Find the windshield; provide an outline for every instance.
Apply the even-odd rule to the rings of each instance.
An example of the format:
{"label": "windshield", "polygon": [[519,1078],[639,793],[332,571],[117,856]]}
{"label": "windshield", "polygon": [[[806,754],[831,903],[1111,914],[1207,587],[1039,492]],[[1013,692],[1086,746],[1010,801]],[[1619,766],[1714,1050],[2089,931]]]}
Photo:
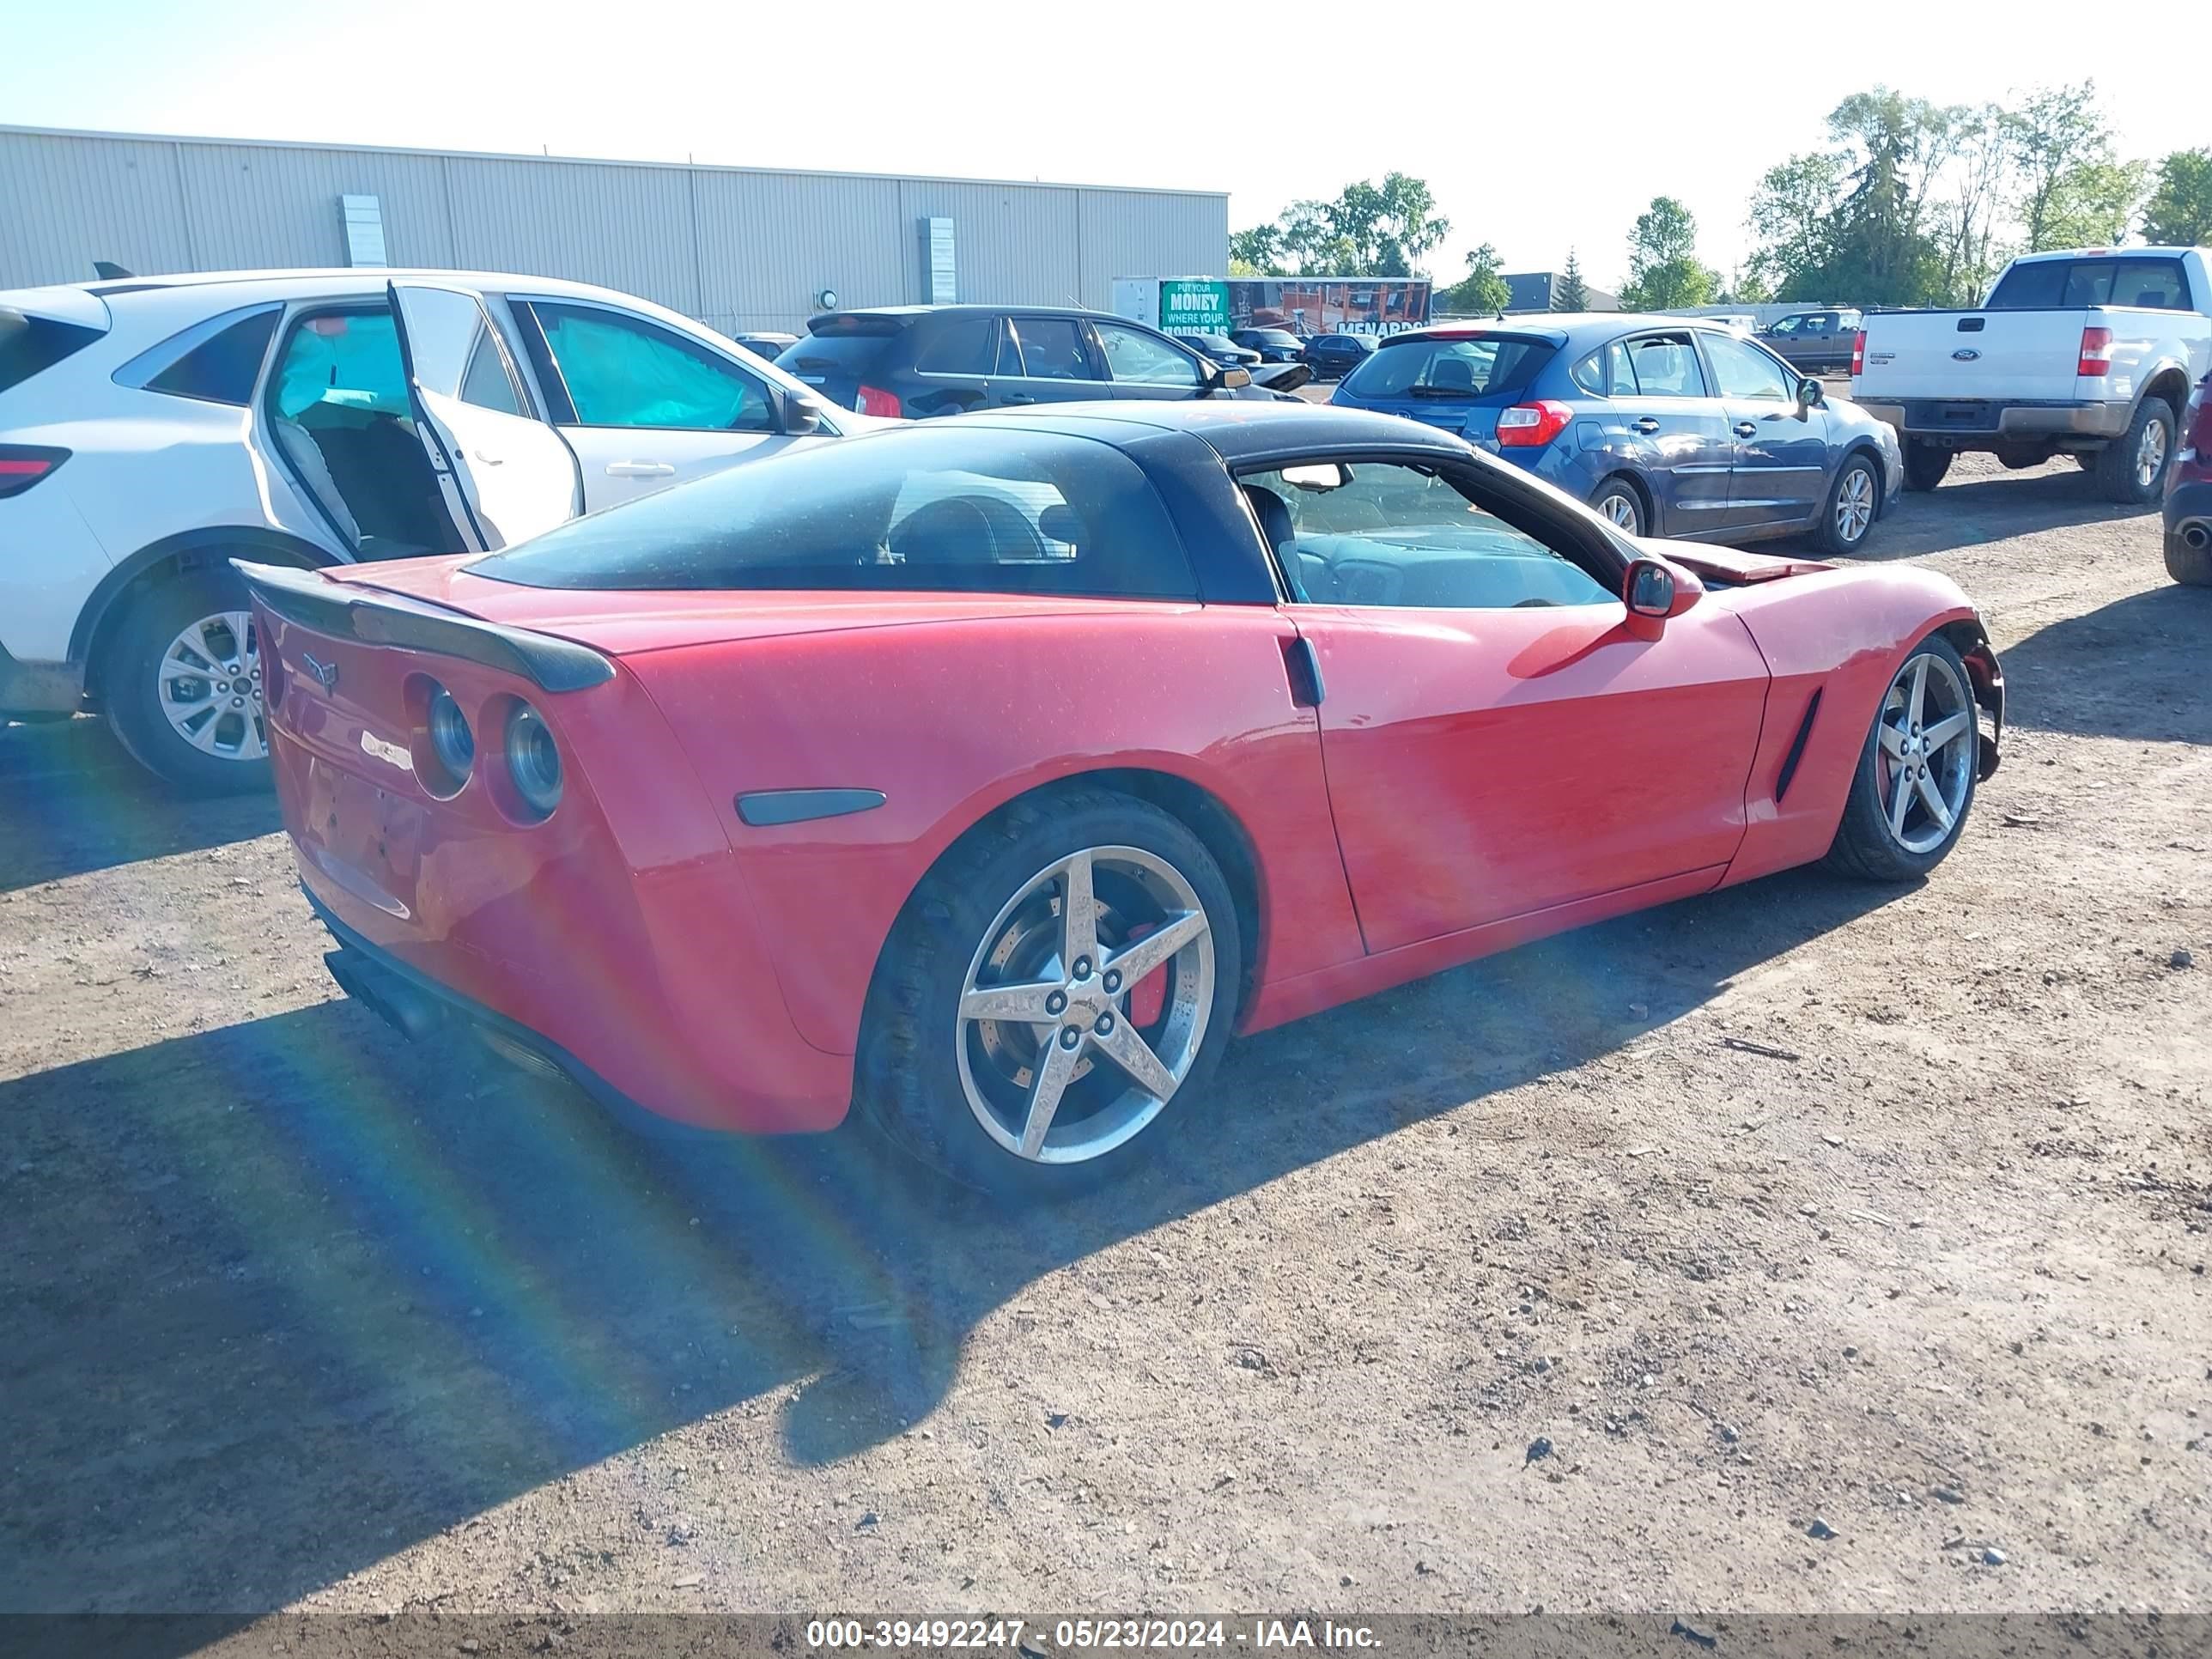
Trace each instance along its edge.
{"label": "windshield", "polygon": [[1443,339],[1401,337],[1382,345],[1344,382],[1347,390],[1361,397],[1474,399],[1516,395],[1527,387],[1558,349],[1548,342],[1520,336],[1487,334],[1462,338]]}

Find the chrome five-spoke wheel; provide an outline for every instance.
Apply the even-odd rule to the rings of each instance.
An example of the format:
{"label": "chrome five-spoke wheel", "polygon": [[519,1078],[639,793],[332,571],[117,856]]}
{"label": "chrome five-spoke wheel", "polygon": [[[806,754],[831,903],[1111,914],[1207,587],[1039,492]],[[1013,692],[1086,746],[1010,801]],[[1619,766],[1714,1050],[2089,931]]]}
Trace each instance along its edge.
{"label": "chrome five-spoke wheel", "polygon": [[259,761],[266,753],[262,677],[258,640],[250,611],[228,611],[195,619],[175,634],[157,665],[157,705],[177,736],[203,753],[227,761]]}
{"label": "chrome five-spoke wheel", "polygon": [[1834,507],[1835,529],[1838,540],[1846,545],[1854,544],[1864,536],[1875,516],[1876,502],[1875,477],[1870,471],[1863,466],[1848,469],[1839,486]]}
{"label": "chrome five-spoke wheel", "polygon": [[1876,726],[1879,793],[1889,836],[1908,854],[1926,854],[1943,845],[1965,811],[1978,757],[1974,702],[1963,676],[1947,654],[1923,652],[1910,658],[1888,690]]}
{"label": "chrome five-spoke wheel", "polygon": [[1088,846],[1036,872],[997,913],[967,966],[956,1012],[955,1053],[968,1107],[988,1137],[1019,1158],[1045,1164],[1085,1163],[1114,1151],[1145,1129],[1174,1097],[1201,1051],[1214,1001],[1217,967],[1212,924],[1193,883],[1167,859],[1135,845]]}
{"label": "chrome five-spoke wheel", "polygon": [[1017,1202],[1090,1190],[1152,1163],[1218,1104],[1205,1097],[1243,993],[1244,908],[1223,867],[1235,831],[1200,802],[1183,802],[1189,817],[1104,784],[1073,781],[1038,789],[1008,803],[947,849],[910,895],[872,981],[855,1068],[855,1103],[895,1146],[962,1185]]}

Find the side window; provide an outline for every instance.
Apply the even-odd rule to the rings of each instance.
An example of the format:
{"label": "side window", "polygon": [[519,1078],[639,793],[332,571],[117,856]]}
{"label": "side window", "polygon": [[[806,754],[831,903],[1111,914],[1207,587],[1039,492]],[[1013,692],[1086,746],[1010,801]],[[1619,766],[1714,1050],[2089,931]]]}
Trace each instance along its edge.
{"label": "side window", "polygon": [[331,313],[307,317],[290,331],[271,381],[271,402],[281,418],[313,426],[342,412],[360,416],[391,415],[412,422],[395,321],[388,308],[372,311]]}
{"label": "side window", "polygon": [[1629,350],[1634,367],[1636,388],[1643,396],[1702,397],[1708,394],[1696,355],[1686,335],[1646,336],[1629,341]]}
{"label": "side window", "polygon": [[[187,343],[181,336],[115,373],[118,383],[140,385],[146,390],[205,401],[243,406],[248,404],[283,307],[268,305],[241,317],[216,318],[186,333],[200,337]],[[179,343],[185,347],[165,367],[143,380],[137,378],[143,365]]]}
{"label": "side window", "polygon": [[1808,318],[1804,331],[1807,334],[1825,336],[1833,333],[1835,326],[1835,319],[1833,313],[1818,313]]}
{"label": "side window", "polygon": [[1627,342],[1616,340],[1606,348],[1605,356],[1611,396],[1637,396],[1639,390]]}
{"label": "side window", "polygon": [[1594,397],[1603,397],[1607,392],[1605,358],[1603,353],[1593,352],[1577,361],[1570,371],[1571,380],[1579,389]]}
{"label": "side window", "polygon": [[997,340],[998,319],[991,315],[956,317],[934,323],[915,366],[918,373],[986,376],[993,374]]}
{"label": "side window", "polygon": [[530,302],[580,426],[766,432],[772,428],[771,410],[766,385],[728,359],[640,316],[595,307],[536,300]]}
{"label": "side window", "polygon": [[2136,259],[2120,263],[2112,301],[2114,304],[2154,309],[2190,310],[2191,299],[2180,261],[2171,259]]}
{"label": "side window", "polygon": [[409,284],[396,288],[416,382],[426,391],[514,416],[523,413],[520,396],[483,306],[475,295],[457,290]]}
{"label": "side window", "polygon": [[1151,384],[1196,386],[1200,380],[1198,368],[1189,356],[1163,341],[1139,331],[1102,321],[1095,325],[1113,380]]}
{"label": "side window", "polygon": [[1030,378],[1080,380],[1098,379],[1074,319],[1031,317],[1012,319],[1012,328],[1018,337],[1023,374]]}
{"label": "side window", "polygon": [[1788,400],[1795,395],[1796,380],[1772,356],[1733,337],[1715,331],[1705,333],[1705,344],[1714,370],[1718,396],[1735,398]]}
{"label": "side window", "polygon": [[1305,602],[1369,606],[1485,609],[1605,604],[1615,599],[1601,583],[1540,540],[1485,509],[1468,490],[1432,469],[1400,463],[1327,461],[1243,475],[1239,480],[1295,593]]}
{"label": "side window", "polygon": [[1779,319],[1772,326],[1771,333],[1778,337],[1789,337],[1798,333],[1806,319],[1801,315],[1794,314]]}

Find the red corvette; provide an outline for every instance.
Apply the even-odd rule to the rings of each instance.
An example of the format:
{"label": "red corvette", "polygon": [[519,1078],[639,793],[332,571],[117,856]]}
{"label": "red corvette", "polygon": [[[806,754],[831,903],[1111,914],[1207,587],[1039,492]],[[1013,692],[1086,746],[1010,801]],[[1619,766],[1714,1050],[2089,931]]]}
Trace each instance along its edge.
{"label": "red corvette", "polygon": [[897,1143],[961,1181],[994,1189],[1053,1188],[1133,1163],[1208,1110],[1206,1081],[1227,1040],[1552,932],[1817,860],[1881,881],[1917,878],[1949,852],[1996,757],[2003,683],[1976,611],[1943,576],[1628,539],[1580,504],[1436,431],[1382,416],[1285,404],[1108,404],[935,422],[725,472],[484,556],[313,572],[247,565],[270,681],[269,731],[283,814],[341,985],[417,1036],[470,1025],[501,1050],[670,1118],[735,1131],[826,1130],[856,1103]]}

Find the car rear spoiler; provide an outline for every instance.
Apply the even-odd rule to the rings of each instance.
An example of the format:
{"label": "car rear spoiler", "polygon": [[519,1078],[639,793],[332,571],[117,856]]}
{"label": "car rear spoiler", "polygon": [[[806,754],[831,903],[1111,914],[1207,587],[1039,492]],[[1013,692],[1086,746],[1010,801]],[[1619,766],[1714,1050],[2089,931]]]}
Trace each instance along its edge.
{"label": "car rear spoiler", "polygon": [[231,560],[231,564],[243,577],[252,597],[275,615],[333,637],[433,652],[520,675],[549,693],[585,690],[613,678],[614,664],[599,652],[574,641],[492,623],[396,594],[331,580],[318,571]]}
{"label": "car rear spoiler", "polygon": [[1303,363],[1275,364],[1262,364],[1249,365],[1249,370],[1254,384],[1267,390],[1287,393],[1310,381],[1314,375],[1310,367]]}

